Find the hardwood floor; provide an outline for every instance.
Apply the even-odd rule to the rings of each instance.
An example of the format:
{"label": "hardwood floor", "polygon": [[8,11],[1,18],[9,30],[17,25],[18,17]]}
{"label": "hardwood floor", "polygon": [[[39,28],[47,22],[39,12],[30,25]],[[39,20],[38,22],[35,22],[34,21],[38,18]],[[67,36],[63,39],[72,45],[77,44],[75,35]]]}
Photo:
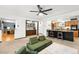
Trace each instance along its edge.
{"label": "hardwood floor", "polygon": [[2,40],[2,47],[6,47],[6,43],[7,41],[10,42],[10,45],[13,46],[14,38],[14,34],[11,34],[3,33],[1,38]]}
{"label": "hardwood floor", "polygon": [[3,42],[8,41],[12,41],[10,42],[14,41],[14,34],[9,34],[3,33],[2,36],[2,41],[5,41]]}

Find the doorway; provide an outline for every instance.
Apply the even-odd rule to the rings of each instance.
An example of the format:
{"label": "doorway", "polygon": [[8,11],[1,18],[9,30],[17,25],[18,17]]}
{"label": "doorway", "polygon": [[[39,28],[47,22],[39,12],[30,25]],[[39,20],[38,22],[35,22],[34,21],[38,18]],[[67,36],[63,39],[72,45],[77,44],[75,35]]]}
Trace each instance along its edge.
{"label": "doorway", "polygon": [[2,21],[1,25],[2,37],[1,37],[3,42],[9,41],[12,42],[14,41],[15,27],[15,23],[8,22],[4,21]]}
{"label": "doorway", "polygon": [[37,35],[39,34],[39,21],[34,21],[26,20],[26,36]]}

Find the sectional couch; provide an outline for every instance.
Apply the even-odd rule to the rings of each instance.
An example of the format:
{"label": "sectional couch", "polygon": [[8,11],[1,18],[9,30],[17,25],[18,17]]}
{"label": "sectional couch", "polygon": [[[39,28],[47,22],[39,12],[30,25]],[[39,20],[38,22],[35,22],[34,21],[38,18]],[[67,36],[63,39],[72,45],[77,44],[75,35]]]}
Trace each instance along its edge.
{"label": "sectional couch", "polygon": [[22,47],[17,51],[15,52],[18,54],[36,54],[51,44],[52,44],[52,41],[45,38],[45,36],[39,36],[38,38],[36,37],[30,38],[29,43],[25,44],[27,45]]}

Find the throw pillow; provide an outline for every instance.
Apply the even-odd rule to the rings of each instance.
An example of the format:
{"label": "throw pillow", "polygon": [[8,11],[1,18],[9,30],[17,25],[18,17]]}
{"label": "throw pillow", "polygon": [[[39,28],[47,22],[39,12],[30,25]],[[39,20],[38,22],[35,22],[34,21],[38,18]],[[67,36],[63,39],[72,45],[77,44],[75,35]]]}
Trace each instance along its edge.
{"label": "throw pillow", "polygon": [[37,37],[32,37],[34,38],[30,38],[29,42],[30,44],[34,44],[38,42],[38,41]]}
{"label": "throw pillow", "polygon": [[39,36],[38,40],[41,41],[45,40],[46,39],[45,36]]}

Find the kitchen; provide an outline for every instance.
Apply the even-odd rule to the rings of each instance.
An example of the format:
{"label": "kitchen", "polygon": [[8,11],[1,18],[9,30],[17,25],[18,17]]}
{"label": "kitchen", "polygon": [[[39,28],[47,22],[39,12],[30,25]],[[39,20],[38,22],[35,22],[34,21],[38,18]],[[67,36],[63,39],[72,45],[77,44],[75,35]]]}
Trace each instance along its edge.
{"label": "kitchen", "polygon": [[79,21],[78,16],[75,16],[71,17],[66,17],[64,21],[60,21],[52,20],[51,23],[51,29],[49,30],[48,28],[47,32],[47,35],[50,37],[56,38],[64,40],[72,41],[73,42],[78,40],[79,34]]}

